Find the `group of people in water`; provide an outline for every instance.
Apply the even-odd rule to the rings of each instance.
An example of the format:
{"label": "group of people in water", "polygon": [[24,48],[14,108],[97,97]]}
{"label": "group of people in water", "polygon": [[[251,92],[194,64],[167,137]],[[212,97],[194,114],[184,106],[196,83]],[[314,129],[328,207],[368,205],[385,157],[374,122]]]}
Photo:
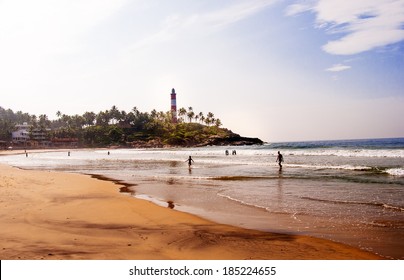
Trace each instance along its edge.
{"label": "group of people in water", "polygon": [[[276,163],[277,161],[281,171],[282,168],[282,164],[284,160],[283,157],[283,156],[280,152],[279,150],[278,153],[276,161]],[[190,157],[184,162],[188,162],[189,169],[190,167],[191,169],[192,163],[193,162],[195,161],[192,158],[192,156],[188,156]],[[232,153],[232,155],[236,155],[236,150],[233,150]],[[227,149],[225,152],[226,155],[229,155],[229,153]]]}
{"label": "group of people in water", "polygon": [[[276,161],[276,163],[277,161],[281,170],[282,168],[282,162],[284,161],[283,156],[280,152],[281,151],[278,151],[278,155]],[[192,158],[192,156],[188,156],[190,157],[184,162],[188,162],[188,165],[190,169],[192,165],[193,164],[191,163],[195,161]],[[236,150],[233,150],[232,153],[232,155],[236,155],[237,154]],[[225,153],[226,156],[228,156],[230,151],[226,150]],[[28,154],[25,149],[25,154],[27,158],[28,156]],[[68,152],[68,156],[72,155],[71,154],[69,150]],[[108,151],[107,154],[110,155],[110,151]]]}
{"label": "group of people in water", "polygon": [[[236,155],[237,154],[236,150],[233,150],[232,153],[232,155]],[[228,154],[229,156],[229,152],[227,149],[225,152],[226,157]]]}

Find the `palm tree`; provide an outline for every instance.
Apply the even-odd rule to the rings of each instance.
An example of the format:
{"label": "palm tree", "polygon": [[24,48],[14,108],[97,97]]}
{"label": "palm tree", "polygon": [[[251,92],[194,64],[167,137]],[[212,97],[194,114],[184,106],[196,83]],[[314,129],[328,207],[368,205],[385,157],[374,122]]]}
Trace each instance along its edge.
{"label": "palm tree", "polygon": [[157,113],[158,115],[157,110],[153,109],[150,114],[150,115],[152,119],[156,119],[157,117]]}
{"label": "palm tree", "polygon": [[96,114],[93,112],[85,112],[82,117],[83,117],[84,120],[84,124],[88,126],[90,126],[94,125],[95,120],[96,118]]}
{"label": "palm tree", "polygon": [[189,118],[189,122],[192,122],[193,117],[194,119],[195,113],[193,112],[193,108],[191,107],[190,107],[188,109],[187,117]]}
{"label": "palm tree", "polygon": [[31,115],[31,124],[30,122],[31,126],[36,127],[37,125],[37,116],[35,115]]}
{"label": "palm tree", "polygon": [[105,126],[109,124],[110,118],[108,110],[106,111],[101,111],[97,114],[96,119],[96,124],[98,125]]}
{"label": "palm tree", "polygon": [[203,123],[205,119],[203,112],[199,112],[198,117],[201,123]]}
{"label": "palm tree", "polygon": [[178,114],[181,119],[183,119],[181,118],[187,114],[187,113],[186,109],[183,107],[179,109]]}
{"label": "palm tree", "polygon": [[64,113],[61,117],[62,126],[67,127],[69,127],[69,125],[71,117],[65,114]]}
{"label": "palm tree", "polygon": [[205,118],[205,122],[209,127],[214,121],[214,114],[211,112],[210,111],[207,115],[206,120]]}
{"label": "palm tree", "polygon": [[119,121],[121,120],[121,113],[115,105],[114,104],[109,112],[110,116],[110,117],[112,121],[113,124],[115,124]]}
{"label": "palm tree", "polygon": [[15,123],[22,124],[25,122],[28,123],[30,122],[30,118],[31,118],[29,114],[28,113],[24,113],[21,111],[17,111],[17,113],[15,115]]}
{"label": "palm tree", "polygon": [[49,127],[50,125],[50,120],[49,122],[48,118],[46,114],[41,114],[39,117],[39,119],[38,124],[41,129],[45,129]]}
{"label": "palm tree", "polygon": [[132,112],[134,113],[135,117],[138,117],[140,113],[136,106],[134,108],[133,106]]}
{"label": "palm tree", "polygon": [[124,121],[125,120],[127,115],[126,111],[122,110],[120,113],[119,118],[120,116],[120,121]]}
{"label": "palm tree", "polygon": [[82,129],[83,125],[85,125],[85,118],[77,114],[71,117],[70,118],[70,127],[75,128],[73,129],[78,130]]}

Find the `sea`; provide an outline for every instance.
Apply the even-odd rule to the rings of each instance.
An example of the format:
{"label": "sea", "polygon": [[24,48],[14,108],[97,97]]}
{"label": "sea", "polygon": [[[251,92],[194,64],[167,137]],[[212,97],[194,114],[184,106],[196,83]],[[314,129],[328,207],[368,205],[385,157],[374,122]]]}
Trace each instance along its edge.
{"label": "sea", "polygon": [[[346,244],[369,251],[389,259],[404,259],[404,138],[270,143],[257,146],[214,146],[193,148],[103,149],[80,150],[62,151],[35,153],[1,156],[0,162],[25,169],[53,170],[76,173],[90,174],[97,178],[108,178],[131,188],[122,194],[152,201],[159,205],[190,213],[220,223],[264,231],[313,236]],[[276,161],[278,150],[283,155],[284,161],[281,169]],[[189,169],[187,160],[190,155],[194,161]]]}

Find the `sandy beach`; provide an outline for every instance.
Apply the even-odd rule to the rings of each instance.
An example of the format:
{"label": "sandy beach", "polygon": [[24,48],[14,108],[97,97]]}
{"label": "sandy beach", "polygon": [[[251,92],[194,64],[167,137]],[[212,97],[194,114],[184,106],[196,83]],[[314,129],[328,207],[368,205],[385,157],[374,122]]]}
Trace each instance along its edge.
{"label": "sandy beach", "polygon": [[292,260],[313,259],[380,259],[377,255],[338,243],[311,237],[269,233],[245,229],[214,223],[192,215],[156,205],[150,202],[134,198],[119,192],[120,186],[113,182],[95,179],[85,175],[56,172],[23,170],[0,164],[0,258],[4,260],[33,259],[92,259],[101,260],[124,259],[157,259],[161,260],[178,259],[284,259]]}

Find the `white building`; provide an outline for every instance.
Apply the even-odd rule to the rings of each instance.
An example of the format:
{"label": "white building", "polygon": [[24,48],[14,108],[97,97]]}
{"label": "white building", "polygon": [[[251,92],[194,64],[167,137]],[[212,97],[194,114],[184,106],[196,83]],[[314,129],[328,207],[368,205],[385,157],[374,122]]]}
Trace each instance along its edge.
{"label": "white building", "polygon": [[26,122],[21,125],[17,125],[15,126],[16,130],[12,132],[12,142],[15,143],[25,143],[30,140],[29,132],[31,126],[29,125]]}
{"label": "white building", "polygon": [[46,131],[44,131],[40,129],[31,129],[31,125],[28,125],[26,122],[21,125],[16,125],[15,128],[16,130],[12,132],[12,142],[15,144],[22,144],[26,145],[28,143],[31,145],[49,145],[50,143],[51,142],[47,139],[49,138],[47,134],[50,130],[51,129],[46,129]]}

